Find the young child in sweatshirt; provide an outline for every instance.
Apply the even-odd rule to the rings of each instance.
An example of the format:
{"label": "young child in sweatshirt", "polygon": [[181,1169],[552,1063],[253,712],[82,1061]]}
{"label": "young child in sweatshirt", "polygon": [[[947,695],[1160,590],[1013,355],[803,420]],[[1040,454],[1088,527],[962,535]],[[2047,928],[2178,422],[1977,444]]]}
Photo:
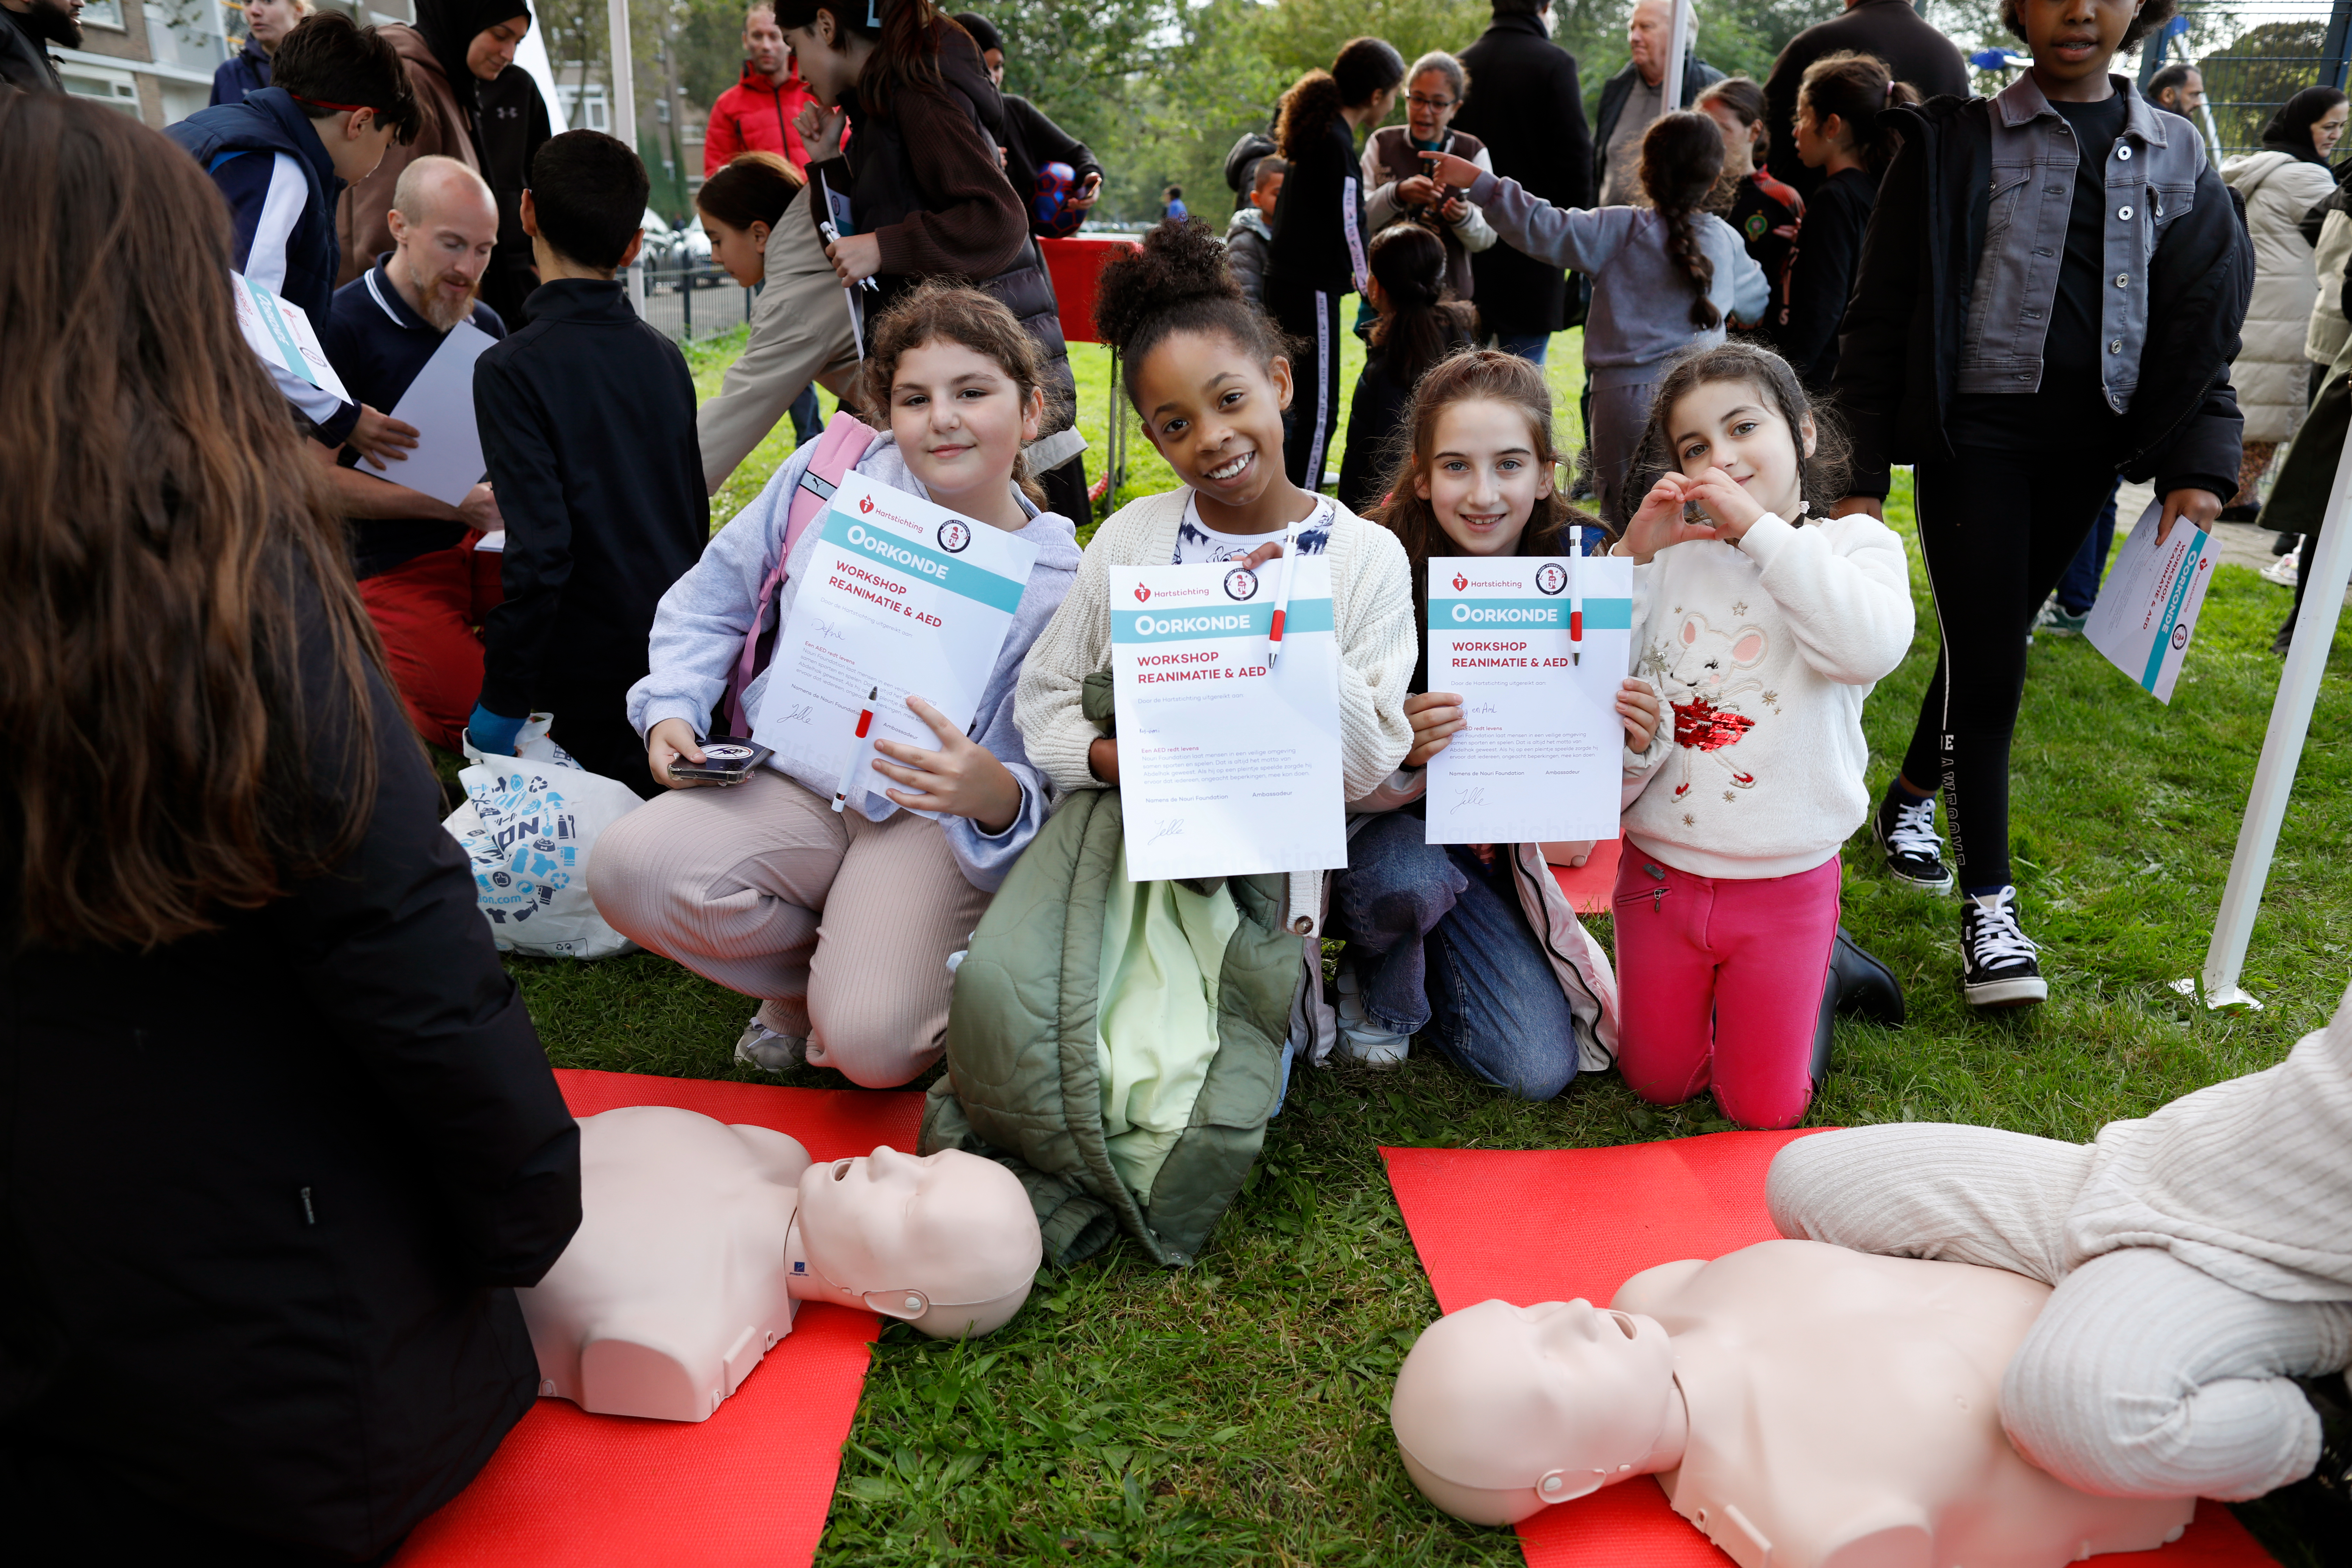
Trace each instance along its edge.
{"label": "young child in sweatshirt", "polygon": [[1811,1058],[1839,914],[1840,847],[1869,814],[1861,710],[1873,686],[1905,658],[1915,628],[1904,544],[1885,525],[1862,513],[1809,521],[1808,512],[1843,493],[1842,447],[1784,360],[1754,344],[1732,342],[1690,355],[1662,382],[1633,470],[1647,490],[1615,552],[1635,559],[1632,642],[1636,664],[1673,709],[1643,754],[1628,753],[1628,779],[1642,787],[1622,816],[1624,840],[1613,904],[1621,1014],[1620,1064],[1628,1085],[1652,1103],[1678,1104],[1711,1087],[1723,1115],[1747,1128],[1787,1128],[1801,1120],[1812,1092]]}
{"label": "young child in sweatshirt", "polygon": [[1677,354],[1723,342],[1727,319],[1747,325],[1761,319],[1769,295],[1763,273],[1729,225],[1704,210],[1725,157],[1721,132],[1706,114],[1684,110],[1660,119],[1643,133],[1639,173],[1651,205],[1563,210],[1529,195],[1514,180],[1503,179],[1452,154],[1427,154],[1433,179],[1465,191],[1507,243],[1529,256],[1585,272],[1592,279],[1593,297],[1583,345],[1592,392],[1587,440],[1592,481],[1602,517],[1612,530],[1622,530],[1633,505],[1626,468],[1651,407],[1653,390]]}
{"label": "young child in sweatshirt", "polygon": [[552,738],[589,772],[620,780],[647,797],[660,794],[625,711],[628,689],[647,672],[647,639],[661,596],[700,556],[709,533],[709,503],[697,437],[695,388],[681,352],[635,312],[614,272],[636,256],[649,181],[635,153],[603,133],[576,130],[548,141],[536,155],[521,209],[543,282],[528,301],[529,324],[483,353],[474,366],[474,395],[482,447],[507,533],[501,565],[503,600],[484,621],[484,686],[467,729],[475,747],[488,755],[511,755],[517,731],[535,710],[553,713]]}
{"label": "young child in sweatshirt", "polygon": [[[866,374],[887,397],[891,432],[869,446],[853,471],[1015,535],[1038,552],[969,731],[958,732],[920,697],[908,703],[940,739],[936,752],[878,739],[877,770],[898,786],[833,812],[829,795],[771,768],[727,789],[689,787],[670,773],[677,758],[700,763],[703,730],[755,627],[785,626],[822,530],[806,526],[783,560],[791,504],[818,446],[804,445],[663,599],[651,637],[651,670],[628,694],[627,721],[645,736],[645,764],[671,792],[609,827],[595,847],[589,880],[600,913],[630,938],[762,1003],[737,1044],[737,1059],[777,1070],[803,1058],[875,1089],[908,1082],[939,1058],[948,1020],[951,953],[966,944],[990,898],[1045,820],[1049,795],[1013,720],[1013,689],[1032,645],[1061,603],[1079,562],[1072,521],[1046,510],[1021,455],[1043,417],[1045,371],[1034,341],[1005,305],[971,289],[929,282],[906,294],[877,320]],[[761,671],[740,694],[744,711],[756,716],[771,672]],[[772,607],[761,595],[780,563],[788,570]]]}

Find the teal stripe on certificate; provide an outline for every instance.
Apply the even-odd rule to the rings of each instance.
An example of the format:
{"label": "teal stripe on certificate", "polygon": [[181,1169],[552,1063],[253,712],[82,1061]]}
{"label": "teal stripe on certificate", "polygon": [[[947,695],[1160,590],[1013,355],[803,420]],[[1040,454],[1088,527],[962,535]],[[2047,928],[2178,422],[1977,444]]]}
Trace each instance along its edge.
{"label": "teal stripe on certificate", "polygon": [[[1433,599],[1429,605],[1427,630],[1454,632],[1486,630],[1568,628],[1570,597],[1564,595],[1534,599]],[[1581,602],[1584,627],[1590,631],[1631,629],[1631,597],[1585,597]]]}
{"label": "teal stripe on certificate", "polygon": [[[1114,643],[1165,643],[1270,635],[1273,604],[1269,601],[1258,604],[1202,605],[1193,607],[1160,610],[1114,608],[1111,616]],[[1286,636],[1334,630],[1333,607],[1330,598],[1292,600],[1286,616]]]}
{"label": "teal stripe on certificate", "polygon": [[277,305],[276,300],[267,289],[247,279],[245,282],[264,323],[278,344],[286,367],[315,385],[320,384]]}
{"label": "teal stripe on certificate", "polygon": [[959,595],[1009,614],[1015,612],[1026,582],[1006,577],[986,568],[908,541],[894,531],[869,526],[862,521],[829,508],[823,538],[854,558],[866,559],[883,571],[946,588]]}
{"label": "teal stripe on certificate", "polygon": [[2181,560],[2181,567],[2175,574],[2149,651],[2149,657],[2140,684],[2152,693],[2156,690],[2190,583],[2200,568],[2202,549],[2209,537],[2204,531],[2195,531]]}

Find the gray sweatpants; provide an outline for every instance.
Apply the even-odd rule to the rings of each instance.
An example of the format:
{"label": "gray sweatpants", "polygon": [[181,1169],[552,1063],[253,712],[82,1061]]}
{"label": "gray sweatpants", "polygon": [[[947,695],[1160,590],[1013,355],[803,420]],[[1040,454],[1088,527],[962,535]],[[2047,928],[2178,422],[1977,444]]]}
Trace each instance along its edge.
{"label": "gray sweatpants", "polygon": [[2272,1301],[2223,1282],[2158,1247],[2131,1247],[2096,1256],[2068,1271],[2063,1258],[2063,1224],[2089,1173],[2090,1147],[1971,1126],[1910,1122],[1832,1131],[1796,1141],[1776,1157],[1768,1178],[1769,1210],[1781,1233],[1870,1253],[1984,1265],[2020,1273],[2056,1287],[2003,1377],[2002,1424],[2020,1451],[2046,1471],[2087,1493],[2126,1497],[2250,1500],[2304,1478],[2317,1465],[2321,1437],[2317,1415],[2289,1377],[2338,1371],[2352,1363],[2352,1304]]}

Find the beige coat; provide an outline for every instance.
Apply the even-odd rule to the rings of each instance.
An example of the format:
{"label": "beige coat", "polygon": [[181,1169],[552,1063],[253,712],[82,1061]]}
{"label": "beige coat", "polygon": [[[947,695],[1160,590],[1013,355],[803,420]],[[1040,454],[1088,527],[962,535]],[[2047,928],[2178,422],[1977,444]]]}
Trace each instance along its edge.
{"label": "beige coat", "polygon": [[2352,257],[2352,216],[2340,211],[2327,214],[2314,257],[2316,288],[2305,350],[2305,358],[2315,363],[2332,365],[2352,338],[2352,321],[2347,321],[2343,296],[2346,264]]}
{"label": "beige coat", "polygon": [[816,380],[839,395],[851,395],[859,363],[844,289],[802,205],[809,199],[803,190],[772,229],[764,252],[765,280],[752,308],[749,342],[725,374],[719,395],[700,406],[696,422],[708,489],[715,493],[752,449],[768,436],[803,389]]}
{"label": "beige coat", "polygon": [[410,86],[421,110],[421,126],[415,140],[407,145],[393,142],[370,177],[346,188],[338,205],[337,237],[341,251],[337,287],[355,280],[373,265],[377,257],[394,246],[387,221],[399,175],[413,160],[428,155],[447,156],[481,174],[479,160],[463,113],[428,43],[414,27],[388,23],[379,29],[407,64]]}
{"label": "beige coat", "polygon": [[2243,416],[2245,442],[2283,442],[2292,438],[2306,407],[2309,371],[2305,351],[2316,289],[2313,248],[2303,237],[2298,226],[2309,208],[2333,193],[2334,182],[2324,165],[2268,151],[2227,161],[2220,171],[2224,180],[2243,197],[2257,262],[2256,279],[2242,332],[2242,349],[2230,372]]}

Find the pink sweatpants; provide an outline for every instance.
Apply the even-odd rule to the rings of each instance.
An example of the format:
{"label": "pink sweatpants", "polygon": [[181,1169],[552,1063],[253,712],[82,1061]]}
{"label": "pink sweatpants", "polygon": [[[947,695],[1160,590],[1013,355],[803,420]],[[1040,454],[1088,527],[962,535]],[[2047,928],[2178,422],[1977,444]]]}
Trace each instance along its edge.
{"label": "pink sweatpants", "polygon": [[1836,857],[1808,872],[1773,879],[1715,879],[1686,873],[1647,857],[1628,842],[1618,866],[1613,910],[1621,1018],[1619,1066],[1629,1087],[1651,1104],[1679,1104],[1711,1088],[1723,1115],[1746,1128],[1778,1129],[1794,1126],[1803,1116],[1812,1093],[1811,1054],[1840,910],[1840,862]]}

